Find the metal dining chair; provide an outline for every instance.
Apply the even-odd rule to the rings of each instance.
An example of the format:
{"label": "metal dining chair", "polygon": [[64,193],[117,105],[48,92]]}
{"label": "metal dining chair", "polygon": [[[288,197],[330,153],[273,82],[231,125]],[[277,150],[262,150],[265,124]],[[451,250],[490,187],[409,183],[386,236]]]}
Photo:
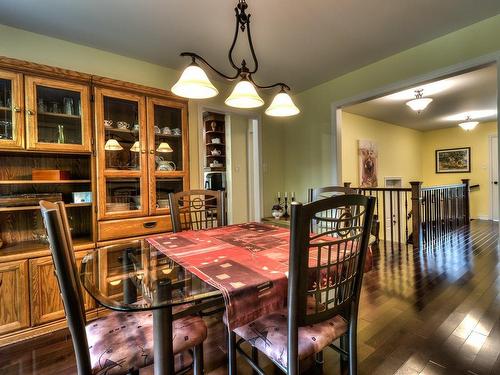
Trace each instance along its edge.
{"label": "metal dining chair", "polygon": [[224,226],[226,225],[226,199],[224,191],[201,190],[191,190],[175,193],[169,193],[169,200],[172,224],[172,228],[174,233],[186,230],[198,230],[207,229]]}
{"label": "metal dining chair", "polygon": [[[82,289],[74,255],[69,224],[63,201],[56,203],[41,201],[40,206],[48,238],[56,275],[72,340],[76,358],[78,375],[98,375],[139,374],[139,369],[150,366],[156,360],[174,360],[177,375],[190,371],[198,356],[193,360],[192,349],[198,350],[207,336],[207,327],[201,318],[192,316],[176,320],[173,325],[174,337],[173,346],[174,358],[153,358],[153,325],[151,312],[136,312],[132,313],[114,312],[88,323],[86,320]],[[201,363],[194,364],[195,373],[199,375],[203,374],[203,362],[201,357]]]}
{"label": "metal dining chair", "polygon": [[[277,367],[287,374],[298,375],[300,361],[318,354],[328,347],[340,352],[343,358],[348,358],[349,372],[353,375],[357,373],[357,318],[364,264],[367,251],[375,204],[375,198],[358,195],[340,195],[305,204],[293,202],[291,212],[290,251],[288,297],[288,305],[287,309],[261,317],[247,325],[234,329],[230,334],[230,374],[236,374],[235,356],[237,351],[258,374],[264,374],[254,355],[255,349],[266,355]],[[311,223],[327,221],[330,229],[311,234],[311,228],[326,228]],[[324,211],[335,210],[343,213],[334,218],[325,216]],[[248,342],[252,347],[252,358],[247,354],[241,346]],[[316,277],[311,285],[310,274],[315,273]],[[340,339],[340,346],[333,345],[336,339]],[[236,334],[241,338],[236,341]]]}
{"label": "metal dining chair", "polygon": [[[308,188],[308,202],[311,202],[330,197],[348,194],[361,194],[361,190],[346,185],[342,186],[330,186],[315,188]],[[378,215],[374,214],[373,222],[372,226],[370,230],[370,235],[371,235],[369,244],[373,246],[378,244],[380,240],[380,223],[378,219]]]}

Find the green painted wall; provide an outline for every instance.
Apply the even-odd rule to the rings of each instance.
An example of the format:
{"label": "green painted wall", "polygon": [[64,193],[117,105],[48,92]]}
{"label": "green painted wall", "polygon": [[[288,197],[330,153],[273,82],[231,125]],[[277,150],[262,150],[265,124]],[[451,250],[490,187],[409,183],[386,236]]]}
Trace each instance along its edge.
{"label": "green painted wall", "polygon": [[[389,57],[298,94],[294,99],[302,112],[294,119],[276,121],[266,118],[264,128],[271,123],[280,124],[285,131],[284,151],[285,159],[283,183],[281,190],[296,191],[300,200],[305,200],[307,187],[331,184],[333,167],[332,162],[333,151],[331,144],[331,104],[395,82],[407,79],[491,53],[500,52],[500,15],[496,16]],[[337,53],[343,53],[340,49]],[[311,66],[307,69],[315,69]]]}

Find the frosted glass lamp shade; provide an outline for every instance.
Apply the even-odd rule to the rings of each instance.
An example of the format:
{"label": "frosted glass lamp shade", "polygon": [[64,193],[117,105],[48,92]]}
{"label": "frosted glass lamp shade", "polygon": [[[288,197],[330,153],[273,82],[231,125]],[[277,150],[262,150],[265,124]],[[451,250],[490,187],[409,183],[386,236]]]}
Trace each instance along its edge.
{"label": "frosted glass lamp shade", "polygon": [[470,131],[474,129],[478,124],[480,122],[476,121],[468,121],[460,123],[459,124],[459,125],[462,129],[466,131]]}
{"label": "frosted glass lamp shade", "polygon": [[296,107],[291,98],[287,93],[282,91],[275,96],[270,106],[266,109],[265,113],[270,116],[283,117],[292,116],[300,113],[300,110]]}
{"label": "frosted glass lamp shade", "polygon": [[169,153],[173,152],[173,150],[170,145],[166,142],[161,142],[158,147],[157,146],[156,152],[161,153]]}
{"label": "frosted glass lamp shade", "polygon": [[232,92],[230,96],[225,100],[225,104],[232,107],[239,108],[254,108],[262,106],[264,104],[264,100],[258,95],[253,84],[247,80],[242,80],[237,83]]}
{"label": "frosted glass lamp shade", "polygon": [[130,149],[130,151],[135,152],[140,152],[140,146],[138,141],[136,141]]}
{"label": "frosted glass lamp shade", "polygon": [[432,98],[417,98],[407,102],[406,105],[410,107],[413,110],[419,113],[425,109],[433,100]]}
{"label": "frosted glass lamp shade", "polygon": [[108,139],[105,144],[104,149],[107,151],[119,151],[123,150],[123,148],[116,139]]}
{"label": "frosted glass lamp shade", "polygon": [[192,99],[202,99],[214,97],[218,94],[218,91],[208,78],[205,72],[195,63],[193,63],[184,70],[180,78],[171,89],[173,93],[179,96]]}

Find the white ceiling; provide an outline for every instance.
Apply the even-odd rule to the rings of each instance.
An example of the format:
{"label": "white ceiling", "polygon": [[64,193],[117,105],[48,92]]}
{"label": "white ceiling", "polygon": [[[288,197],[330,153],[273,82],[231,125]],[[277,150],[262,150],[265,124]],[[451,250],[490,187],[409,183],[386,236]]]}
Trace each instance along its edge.
{"label": "white ceiling", "polygon": [[[403,91],[354,105],[345,107],[345,111],[378,120],[406,127],[425,131],[456,126],[460,122],[468,115],[474,120],[478,111],[489,111],[493,113],[479,113],[478,121],[491,121],[497,119],[497,68],[495,64],[480,69],[422,85],[409,88]],[[405,103],[414,97],[414,89],[423,88],[423,96],[434,98],[426,109],[419,114],[409,108]]]}
{"label": "white ceiling", "polygon": [[[500,13],[500,0],[263,0],[247,0],[252,18],[253,37],[260,63],[260,71],[256,78],[261,83],[288,82],[294,91],[301,91],[398,52]],[[57,0],[0,0],[0,23],[16,27],[179,69],[189,62],[177,56],[182,51],[199,52],[222,71],[231,72],[226,57],[234,29],[234,6],[237,0],[91,0],[79,1]]]}

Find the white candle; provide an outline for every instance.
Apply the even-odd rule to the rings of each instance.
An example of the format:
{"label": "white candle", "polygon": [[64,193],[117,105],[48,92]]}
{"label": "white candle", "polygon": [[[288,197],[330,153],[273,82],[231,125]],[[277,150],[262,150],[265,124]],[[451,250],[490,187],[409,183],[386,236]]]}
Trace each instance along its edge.
{"label": "white candle", "polygon": [[295,198],[295,192],[292,192],[292,198]]}
{"label": "white candle", "polygon": [[278,193],[277,197],[280,198],[281,196],[279,190]]}
{"label": "white candle", "polygon": [[288,196],[288,191],[287,193],[286,190],[284,194],[286,195],[284,195],[286,199]]}

